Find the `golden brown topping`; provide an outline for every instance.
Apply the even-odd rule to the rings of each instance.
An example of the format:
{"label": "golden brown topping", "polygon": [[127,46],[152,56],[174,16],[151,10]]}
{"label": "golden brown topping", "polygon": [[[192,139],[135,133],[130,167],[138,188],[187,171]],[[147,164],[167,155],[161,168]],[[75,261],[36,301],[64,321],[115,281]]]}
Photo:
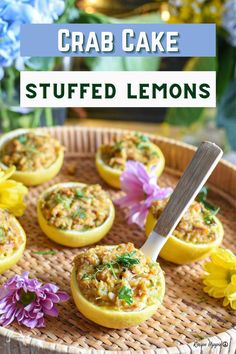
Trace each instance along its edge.
{"label": "golden brown topping", "polygon": [[149,138],[141,134],[135,133],[137,134],[128,134],[119,139],[115,140],[112,144],[102,145],[101,148],[101,156],[103,161],[109,166],[116,169],[124,170],[126,162],[129,160],[139,161],[145,165],[151,164],[153,165],[157,163],[160,157],[159,157],[154,144],[150,142]]}
{"label": "golden brown topping", "polygon": [[47,135],[39,135],[32,133],[27,133],[19,136],[11,140],[5,145],[1,154],[1,160],[5,165],[10,166],[15,165],[18,171],[36,171],[43,168],[49,168],[55,161],[57,159],[58,155],[62,148],[59,142]]}
{"label": "golden brown topping", "polygon": [[109,214],[109,205],[108,201],[109,199],[107,193],[103,191],[100,185],[83,185],[85,186],[71,187],[65,187],[59,186],[48,193],[42,202],[41,209],[44,217],[50,225],[63,230],[72,230],[83,231],[97,227],[104,223]]}
{"label": "golden brown topping", "polygon": [[[216,240],[217,236],[216,224],[213,216],[212,216],[210,211],[205,208],[203,204],[196,201],[194,201],[189,208],[180,221],[173,233],[174,236],[184,241],[199,244],[204,244],[212,242]],[[167,199],[163,200],[159,200],[152,203],[151,211],[155,218],[158,219],[166,204],[168,200]]]}
{"label": "golden brown topping", "polygon": [[132,243],[122,244],[116,246],[97,246],[83,252],[76,257],[74,261],[77,271],[77,281],[80,289],[84,296],[90,301],[100,306],[104,306],[125,311],[129,311],[140,310],[157,302],[160,296],[160,275],[161,271],[159,265],[146,258],[142,252],[134,247]]}

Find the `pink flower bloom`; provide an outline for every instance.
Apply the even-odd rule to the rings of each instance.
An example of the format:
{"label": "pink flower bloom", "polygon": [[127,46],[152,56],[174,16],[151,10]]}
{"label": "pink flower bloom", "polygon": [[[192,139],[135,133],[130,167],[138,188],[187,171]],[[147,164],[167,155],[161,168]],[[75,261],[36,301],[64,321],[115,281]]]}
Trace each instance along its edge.
{"label": "pink flower bloom", "polygon": [[15,320],[20,324],[22,324],[29,328],[42,327],[46,326],[44,316],[47,315],[57,317],[58,315],[58,311],[55,305],[56,304],[63,301],[67,301],[70,297],[64,292],[60,291],[56,285],[49,283],[44,285],[36,279],[32,279],[28,277],[29,273],[25,272],[20,275],[15,275],[6,282],[0,290],[0,325],[7,326]]}
{"label": "pink flower bloom", "polygon": [[125,170],[121,176],[121,188],[127,195],[115,201],[116,204],[124,208],[128,208],[128,223],[136,223],[143,229],[145,221],[150,207],[153,200],[161,200],[167,198],[172,192],[172,188],[162,188],[157,185],[156,166],[153,166],[149,172],[148,172],[143,164],[135,161],[127,161]]}

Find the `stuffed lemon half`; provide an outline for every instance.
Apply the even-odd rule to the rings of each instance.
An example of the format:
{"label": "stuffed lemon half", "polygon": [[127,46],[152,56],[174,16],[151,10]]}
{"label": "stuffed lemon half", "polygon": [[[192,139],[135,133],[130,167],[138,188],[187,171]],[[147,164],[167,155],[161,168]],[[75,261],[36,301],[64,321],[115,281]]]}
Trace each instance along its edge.
{"label": "stuffed lemon half", "polygon": [[96,156],[96,167],[102,179],[110,185],[116,188],[120,188],[120,178],[122,173],[125,169],[125,165],[128,160],[137,161],[144,164],[147,169],[148,169],[155,165],[156,167],[156,173],[158,177],[163,171],[165,162],[163,154],[159,147],[150,141],[148,137],[138,133],[133,134],[128,134],[110,144],[101,145],[98,150]]}
{"label": "stuffed lemon half", "polygon": [[37,204],[37,212],[39,225],[44,233],[52,240],[60,244],[71,247],[80,247],[97,242],[105,236],[112,226],[115,213],[113,204],[106,192],[98,185],[90,185],[74,182],[67,182],[54,185],[43,192],[39,198]]}
{"label": "stuffed lemon half", "polygon": [[114,246],[98,246],[82,252],[75,258],[74,265],[71,277],[71,288],[73,297],[78,310],[91,321],[108,328],[125,328],[137,325],[143,322],[153,315],[162,303],[165,291],[165,282],[163,273],[158,263],[151,261],[139,250],[131,243]]}
{"label": "stuffed lemon half", "polygon": [[18,221],[13,215],[6,211],[0,208],[0,221],[1,219],[0,228],[0,274],[7,270],[17,263],[21,257],[24,251],[26,242],[26,236],[24,231],[22,227]]}
{"label": "stuffed lemon half", "polygon": [[[186,212],[160,252],[160,256],[166,260],[178,264],[185,264],[200,260],[206,257],[216,248],[221,244],[224,234],[223,227],[219,219],[214,215],[200,202],[194,201]],[[145,230],[147,236],[149,235],[166,204],[167,200],[153,201],[147,217]]]}
{"label": "stuffed lemon half", "polygon": [[36,130],[24,129],[18,129],[4,135],[0,139],[0,167],[5,170],[11,166],[15,166],[16,170],[13,175],[12,178],[28,186],[38,185],[50,180],[56,176],[62,167],[64,156],[64,149],[57,140]]}

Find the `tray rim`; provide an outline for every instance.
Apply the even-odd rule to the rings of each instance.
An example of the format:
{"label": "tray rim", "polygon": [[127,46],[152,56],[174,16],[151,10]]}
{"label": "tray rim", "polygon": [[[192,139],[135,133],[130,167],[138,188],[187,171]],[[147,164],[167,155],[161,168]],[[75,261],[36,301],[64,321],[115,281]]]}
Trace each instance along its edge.
{"label": "tray rim", "polygon": [[[43,350],[43,353],[92,353],[107,354],[111,353],[128,354],[134,353],[134,350],[105,350],[87,349],[69,345],[55,343],[45,340],[35,338],[31,336],[26,336],[7,328],[0,326],[0,336],[3,340],[5,337],[5,344],[0,342],[0,349],[4,350],[6,343],[13,341],[16,346],[22,344],[22,348],[26,347],[30,347],[29,353],[35,353],[34,349]],[[236,324],[234,327],[218,334],[218,335],[211,336],[197,342],[198,346],[193,342],[173,347],[161,348],[146,350],[140,350],[140,352],[154,354],[164,354],[177,352],[184,354],[197,352],[201,354],[204,347],[204,353],[210,353],[211,351],[210,343],[219,343],[223,344],[225,342],[229,343],[228,348],[224,353],[232,353],[236,352]],[[53,127],[47,127],[35,128],[34,130],[51,132],[56,130],[74,130],[110,133],[118,133],[122,134],[135,130],[131,129],[124,129],[93,127],[67,126],[55,126]],[[180,146],[188,150],[193,154],[196,149],[197,148],[192,145],[169,138],[154,134],[146,133],[144,134],[151,138],[167,144]],[[219,162],[219,166],[224,166],[236,176],[236,166],[223,159]],[[224,198],[229,199],[235,207],[236,203],[233,195],[224,191],[218,190],[218,194],[223,194]],[[179,170],[173,169],[177,174],[182,172]],[[172,169],[168,165],[166,167]],[[216,190],[218,188],[213,185]],[[7,348],[5,352],[9,352]],[[206,346],[208,342],[208,348]]]}

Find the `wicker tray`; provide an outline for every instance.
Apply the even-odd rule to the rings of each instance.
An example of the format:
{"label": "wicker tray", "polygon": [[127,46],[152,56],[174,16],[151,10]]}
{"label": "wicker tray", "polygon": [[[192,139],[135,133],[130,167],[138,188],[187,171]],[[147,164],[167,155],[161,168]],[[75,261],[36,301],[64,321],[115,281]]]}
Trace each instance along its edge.
{"label": "wicker tray", "polygon": [[[47,328],[28,330],[14,323],[8,328],[0,328],[0,353],[66,353],[103,353],[107,351],[127,353],[133,352],[162,353],[236,353],[236,313],[227,308],[222,308],[222,301],[210,298],[202,292],[201,269],[201,263],[191,265],[177,266],[160,259],[160,263],[166,274],[167,289],[164,304],[153,317],[140,326],[124,330],[111,330],[100,327],[86,320],[76,309],[72,300],[60,306],[60,316],[56,318],[47,318]],[[99,183],[114,196],[117,192],[111,189],[99,178],[94,165],[94,153],[99,145],[125,132],[108,129],[91,129],[70,127],[45,129],[61,141],[66,147],[66,156],[63,168],[59,176],[49,183],[30,190],[27,212],[20,220],[28,235],[27,248],[23,257],[18,264],[0,277],[0,284],[15,273],[20,273],[24,270],[29,270],[31,274],[46,282],[55,282],[64,290],[70,293],[69,280],[73,257],[79,251],[76,249],[64,248],[48,240],[39,229],[36,218],[35,205],[37,196],[44,188],[57,182],[74,180],[89,183]],[[235,239],[236,219],[236,169],[229,164],[221,162],[208,182],[211,189],[210,200],[221,207],[220,218],[224,224],[225,232],[224,246],[236,251]],[[166,169],[160,180],[163,185],[170,184],[174,186],[178,178],[193,154],[195,148],[172,140],[150,136],[160,147],[163,151],[166,159]],[[101,243],[108,244],[113,244],[130,241],[134,242],[135,246],[140,247],[145,239],[144,233],[135,226],[127,226],[122,211],[117,208],[115,224],[110,232]],[[54,255],[38,255],[33,252],[47,249],[52,249],[58,252]]]}

